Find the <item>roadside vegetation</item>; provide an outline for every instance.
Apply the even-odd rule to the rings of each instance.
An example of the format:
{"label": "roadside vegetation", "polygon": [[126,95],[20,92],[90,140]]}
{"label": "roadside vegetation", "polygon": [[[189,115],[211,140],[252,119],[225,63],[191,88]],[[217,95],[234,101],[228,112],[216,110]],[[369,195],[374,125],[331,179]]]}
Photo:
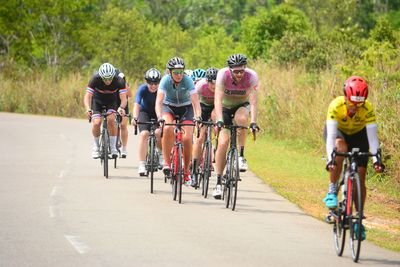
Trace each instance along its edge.
{"label": "roadside vegetation", "polygon": [[257,71],[260,77],[259,102],[259,122],[263,131],[256,143],[250,142],[246,153],[252,169],[279,192],[313,216],[322,219],[325,211],[321,200],[327,189],[328,180],[321,157],[325,154],[322,131],[329,102],[342,93],[343,82],[349,75],[360,75],[367,79],[370,89],[369,98],[376,110],[379,128],[379,134],[387,171],[380,176],[369,170],[367,207],[368,239],[382,246],[399,251],[400,227],[399,217],[400,207],[400,7],[399,1],[314,0],[290,1],[268,0],[228,1],[185,0],[173,1],[153,0],[87,0],[47,1],[31,0],[21,1],[11,0],[0,7],[0,111],[30,113],[83,118],[84,112],[82,102],[85,87],[90,77],[102,62],[110,62],[126,73],[134,91],[148,67],[156,67],[163,71],[166,60],[175,55],[185,58],[188,68],[224,67],[227,56],[233,53],[245,53],[250,59],[249,66]]}

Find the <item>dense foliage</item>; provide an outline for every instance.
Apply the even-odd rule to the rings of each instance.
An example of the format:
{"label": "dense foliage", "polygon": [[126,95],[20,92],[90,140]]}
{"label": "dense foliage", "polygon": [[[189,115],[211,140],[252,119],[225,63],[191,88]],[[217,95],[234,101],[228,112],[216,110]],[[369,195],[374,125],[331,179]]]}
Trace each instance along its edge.
{"label": "dense foliage", "polygon": [[[389,164],[392,170],[400,169],[399,143],[400,57],[400,1],[366,0],[291,0],[285,1],[271,0],[110,0],[10,0],[0,4],[0,76],[3,81],[0,85],[0,110],[24,112],[48,113],[67,116],[79,116],[82,91],[75,91],[83,87],[89,76],[102,62],[109,61],[124,71],[131,81],[141,79],[145,70],[153,66],[162,69],[169,58],[176,55],[184,57],[188,68],[224,67],[228,54],[242,52],[252,59],[250,67],[265,66],[259,71],[263,88],[268,89],[260,100],[261,110],[266,115],[264,124],[268,126],[269,133],[282,138],[297,138],[316,144],[313,134],[323,122],[326,105],[335,95],[340,94],[342,81],[349,75],[356,74],[366,77],[372,87],[371,99],[377,106],[381,136],[386,150],[393,160]],[[316,106],[313,100],[316,90],[324,96],[316,117],[300,112]],[[282,129],[295,129],[294,123],[301,121],[306,124],[310,120],[319,122],[314,128],[299,128],[294,134]],[[50,90],[63,83],[67,91],[64,95],[69,101]],[[400,185],[400,175],[394,171],[390,173]],[[32,87],[28,98],[26,95],[28,84]],[[294,114],[294,119],[287,120],[289,114]],[[300,70],[299,74],[293,76],[293,70]],[[272,72],[278,75],[264,77]],[[50,109],[54,104],[55,110]]]}

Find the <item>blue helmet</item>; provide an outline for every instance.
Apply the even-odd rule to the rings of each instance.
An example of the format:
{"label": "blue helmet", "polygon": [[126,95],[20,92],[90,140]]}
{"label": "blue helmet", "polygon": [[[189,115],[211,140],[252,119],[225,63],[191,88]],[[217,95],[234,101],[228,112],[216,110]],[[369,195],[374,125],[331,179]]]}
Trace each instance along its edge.
{"label": "blue helmet", "polygon": [[197,81],[201,79],[206,77],[206,71],[204,69],[198,68],[193,71],[192,78],[193,81]]}

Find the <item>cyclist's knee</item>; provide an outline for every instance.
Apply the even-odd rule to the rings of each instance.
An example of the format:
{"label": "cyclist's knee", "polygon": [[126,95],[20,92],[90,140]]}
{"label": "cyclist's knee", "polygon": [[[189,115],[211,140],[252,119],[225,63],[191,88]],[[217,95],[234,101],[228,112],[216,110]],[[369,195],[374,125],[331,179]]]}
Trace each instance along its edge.
{"label": "cyclist's knee", "polygon": [[346,140],[341,139],[337,138],[339,139],[336,139],[335,145],[338,152],[347,152],[348,147],[346,142],[344,141]]}

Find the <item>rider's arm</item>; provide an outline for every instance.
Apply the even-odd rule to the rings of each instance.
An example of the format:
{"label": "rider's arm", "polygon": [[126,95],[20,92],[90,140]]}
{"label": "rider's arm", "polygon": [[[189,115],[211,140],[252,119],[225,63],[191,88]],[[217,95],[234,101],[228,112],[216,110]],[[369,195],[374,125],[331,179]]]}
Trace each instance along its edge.
{"label": "rider's arm", "polygon": [[224,94],[224,92],[222,86],[216,86],[215,91],[214,107],[216,115],[217,121],[223,121],[222,108],[222,101]]}
{"label": "rider's arm", "polygon": [[193,92],[190,96],[192,104],[194,111],[194,116],[198,118],[202,117],[201,116],[201,109],[200,104],[199,97],[197,93],[197,91],[193,90],[194,94]]}
{"label": "rider's arm", "polygon": [[92,101],[93,93],[87,91],[84,96],[84,105],[86,110],[90,110],[91,109],[91,105]]}
{"label": "rider's arm", "polygon": [[123,109],[127,106],[127,102],[126,91],[124,92],[120,92],[119,95],[120,101],[121,99],[120,107]]}
{"label": "rider's arm", "polygon": [[164,92],[162,91],[158,91],[157,94],[155,109],[157,117],[159,120],[162,116],[162,105],[165,95],[164,97]]}
{"label": "rider's arm", "polygon": [[328,161],[329,162],[332,160],[331,155],[332,157],[332,153],[335,147],[335,143],[337,134],[337,126],[338,124],[336,120],[327,120],[326,123],[327,133],[326,146],[326,150]]}
{"label": "rider's arm", "polygon": [[252,123],[256,123],[257,121],[257,87],[253,87],[255,88],[252,88],[249,96],[250,109],[251,115],[251,121]]}
{"label": "rider's arm", "polygon": [[[366,124],[367,135],[368,139],[369,147],[370,152],[374,154],[378,152],[377,151],[379,147],[379,141],[377,135],[377,125],[376,123]],[[377,158],[375,157],[373,157],[373,162],[374,164],[377,160]]]}

